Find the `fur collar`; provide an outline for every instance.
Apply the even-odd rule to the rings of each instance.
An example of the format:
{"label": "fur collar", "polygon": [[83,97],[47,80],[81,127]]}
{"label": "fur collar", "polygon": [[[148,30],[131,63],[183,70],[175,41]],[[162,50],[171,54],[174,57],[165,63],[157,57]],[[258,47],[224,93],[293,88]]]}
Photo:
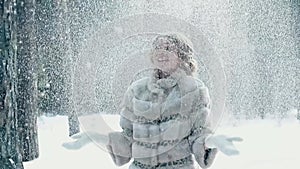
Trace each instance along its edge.
{"label": "fur collar", "polygon": [[187,76],[186,72],[183,70],[179,68],[173,72],[170,76],[166,77],[167,78],[157,79],[154,74],[155,73],[153,73],[151,78],[148,84],[147,83],[148,88],[152,93],[163,94],[164,90],[167,90],[173,87],[178,84],[182,82],[183,77]]}

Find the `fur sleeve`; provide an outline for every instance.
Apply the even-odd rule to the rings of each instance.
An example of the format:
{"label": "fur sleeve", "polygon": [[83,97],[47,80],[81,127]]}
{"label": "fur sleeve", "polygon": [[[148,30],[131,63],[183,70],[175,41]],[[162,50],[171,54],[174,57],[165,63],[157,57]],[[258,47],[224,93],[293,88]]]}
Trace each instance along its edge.
{"label": "fur sleeve", "polygon": [[209,94],[208,89],[203,83],[199,83],[197,90],[199,90],[199,97],[196,99],[194,113],[195,118],[193,118],[193,125],[190,136],[189,135],[189,140],[192,152],[194,155],[196,160],[201,167],[202,168],[206,168],[210,167],[213,162],[214,159],[218,149],[214,149],[206,148],[205,144],[205,140],[208,135],[213,134],[212,133],[209,114],[210,114],[210,98]]}
{"label": "fur sleeve", "polygon": [[109,142],[107,146],[108,151],[114,162],[117,166],[121,166],[127,163],[131,160],[132,154],[132,144],[133,140],[132,135],[132,123],[134,119],[134,115],[132,111],[132,93],[130,89],[128,89],[125,94],[124,97],[122,104],[122,109],[120,115],[120,125],[123,130],[122,132],[113,132],[109,134]]}

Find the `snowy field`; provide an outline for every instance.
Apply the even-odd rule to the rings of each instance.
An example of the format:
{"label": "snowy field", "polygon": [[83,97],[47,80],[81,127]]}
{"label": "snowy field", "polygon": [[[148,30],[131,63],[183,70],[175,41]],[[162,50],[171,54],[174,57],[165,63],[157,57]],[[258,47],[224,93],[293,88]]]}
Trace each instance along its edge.
{"label": "snowy field", "polygon": [[[258,120],[254,121],[247,121],[239,122],[238,127],[234,127],[233,125],[224,125],[218,129],[217,133],[220,133],[232,136],[241,136],[245,141],[234,144],[240,151],[240,155],[229,157],[219,153],[211,169],[299,169],[300,165],[300,159],[299,155],[300,149],[300,123],[295,120],[285,120],[280,123],[274,120],[265,120],[263,121]],[[55,168],[60,169],[127,169],[129,164],[119,167],[115,166],[109,155],[95,144],[90,144],[79,150],[68,150],[63,147],[61,143],[73,141],[68,136],[67,117],[56,117],[43,117],[38,120],[39,129],[40,157],[33,161],[24,163],[26,169],[51,169]],[[118,117],[106,115],[104,118],[110,125],[114,129],[119,129],[118,124]],[[94,118],[96,122],[97,117],[94,115],[87,118]]]}

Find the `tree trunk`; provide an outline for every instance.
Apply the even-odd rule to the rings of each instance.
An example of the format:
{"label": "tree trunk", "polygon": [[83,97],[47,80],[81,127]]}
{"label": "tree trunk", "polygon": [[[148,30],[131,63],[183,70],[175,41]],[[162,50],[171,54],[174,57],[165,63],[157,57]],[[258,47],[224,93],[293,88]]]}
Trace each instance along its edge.
{"label": "tree trunk", "polygon": [[1,55],[0,60],[0,93],[1,91],[0,109],[0,169],[23,169],[22,159],[19,147],[20,147],[19,140],[18,126],[16,94],[17,93],[16,88],[17,79],[16,78],[16,71],[17,41],[17,37],[16,33],[17,29],[16,20],[17,15],[16,12],[16,0],[0,0],[0,8],[1,16],[4,20],[1,20],[0,33],[0,48]]}
{"label": "tree trunk", "polygon": [[20,145],[23,161],[30,161],[37,158],[39,155],[38,145],[37,130],[37,101],[36,103],[37,95],[36,70],[36,52],[35,29],[35,23],[34,19],[35,13],[35,0],[17,0],[17,26],[18,30],[17,35],[18,40],[17,43],[17,76],[18,79],[17,84],[17,92],[18,122],[18,128],[20,143]]}
{"label": "tree trunk", "polygon": [[39,87],[42,94],[40,98],[40,110],[44,113],[48,115],[66,115],[67,104],[68,100],[66,93],[65,69],[64,68],[66,53],[67,49],[65,45],[65,35],[66,37],[65,26],[61,21],[63,20],[63,11],[60,10],[61,1],[53,1],[55,0],[46,1],[38,0],[36,2],[38,7],[37,8],[37,40],[39,44],[38,51],[40,71],[39,72]]}
{"label": "tree trunk", "polygon": [[74,82],[74,75],[75,69],[74,71],[76,61],[78,57],[78,50],[79,46],[75,43],[83,36],[81,35],[80,37],[80,22],[79,9],[78,11],[81,2],[76,0],[72,1],[68,1],[66,5],[67,15],[65,24],[66,23],[68,26],[68,33],[69,31],[68,38],[69,56],[68,67],[69,79],[68,77],[69,90],[69,112],[68,116],[69,130],[69,136],[71,136],[80,132],[79,121],[78,116],[75,111],[74,100],[74,86],[73,88]]}
{"label": "tree trunk", "polygon": [[43,1],[39,0],[37,3],[37,13],[38,19],[37,27],[38,25],[37,35],[39,43],[38,53],[40,65],[39,68],[39,90],[41,94],[40,96],[39,105],[40,110],[47,115],[67,115],[69,122],[69,136],[73,135],[79,132],[79,123],[77,115],[76,116],[73,100],[73,73],[74,53],[71,47],[72,47],[70,34],[71,30],[70,23],[71,15],[67,5],[72,2],[59,0],[57,1],[52,0],[48,1]]}

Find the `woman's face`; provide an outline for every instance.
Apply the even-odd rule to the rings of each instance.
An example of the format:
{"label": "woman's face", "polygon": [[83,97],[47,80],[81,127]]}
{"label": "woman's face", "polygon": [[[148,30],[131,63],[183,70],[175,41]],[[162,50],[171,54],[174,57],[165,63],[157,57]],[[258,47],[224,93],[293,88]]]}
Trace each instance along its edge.
{"label": "woman's face", "polygon": [[170,73],[174,72],[178,67],[180,61],[175,50],[174,45],[170,44],[167,40],[163,39],[159,39],[157,46],[159,46],[155,49],[154,50],[152,58],[152,61],[154,65],[155,66],[163,71]]}

